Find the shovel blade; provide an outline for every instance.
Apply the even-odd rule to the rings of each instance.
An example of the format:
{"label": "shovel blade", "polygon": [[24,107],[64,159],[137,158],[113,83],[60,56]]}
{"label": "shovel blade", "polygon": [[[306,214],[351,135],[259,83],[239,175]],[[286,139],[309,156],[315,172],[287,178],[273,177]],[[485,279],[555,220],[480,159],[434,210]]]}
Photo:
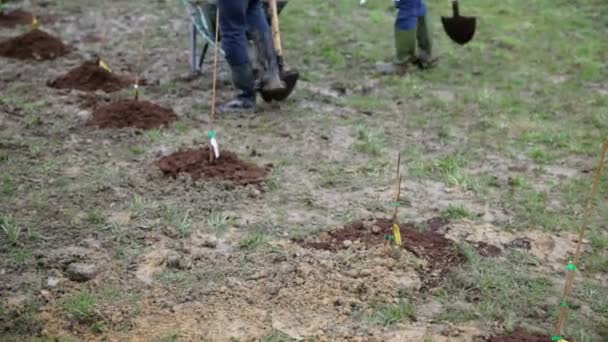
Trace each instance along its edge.
{"label": "shovel blade", "polygon": [[467,17],[459,16],[457,17],[443,17],[441,18],[444,29],[447,35],[455,42],[461,45],[465,45],[467,43],[472,40],[475,33],[476,27],[476,17]]}
{"label": "shovel blade", "polygon": [[289,70],[281,72],[281,78],[285,84],[285,88],[280,90],[274,91],[266,91],[262,89],[260,91],[261,97],[265,102],[278,101],[282,101],[289,97],[295,88],[299,77],[299,72],[296,70]]}

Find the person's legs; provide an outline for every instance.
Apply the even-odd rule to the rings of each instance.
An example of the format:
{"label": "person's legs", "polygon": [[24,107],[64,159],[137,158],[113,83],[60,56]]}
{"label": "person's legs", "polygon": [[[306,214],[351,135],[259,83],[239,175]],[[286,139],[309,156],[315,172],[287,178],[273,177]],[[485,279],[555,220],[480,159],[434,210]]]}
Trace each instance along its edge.
{"label": "person's legs", "polygon": [[377,65],[378,70],[384,74],[404,74],[408,72],[413,64],[416,60],[416,28],[418,16],[416,15],[417,11],[417,7],[416,0],[400,0],[396,5],[398,12],[394,27],[394,36],[396,55],[394,63],[381,63]]}
{"label": "person's legs", "polygon": [[247,19],[248,29],[254,41],[258,55],[261,60],[265,70],[261,82],[262,88],[267,91],[279,90],[284,89],[285,85],[280,79],[279,70],[277,62],[277,58],[273,41],[272,33],[260,0],[250,0],[246,15]]}
{"label": "person's legs", "polygon": [[220,26],[222,37],[222,45],[232,72],[232,76],[234,85],[237,90],[237,94],[234,99],[218,107],[218,112],[233,112],[253,109],[255,105],[255,98],[254,79],[252,67],[248,55],[248,45],[246,33],[247,27],[246,15],[247,9],[247,3],[242,0],[220,0],[218,4],[220,12]]}
{"label": "person's legs", "polygon": [[421,68],[429,68],[435,66],[437,63],[437,59],[433,55],[433,44],[430,33],[428,27],[428,20],[427,16],[420,16],[418,20],[416,32],[417,44],[420,51],[418,54],[418,63]]}

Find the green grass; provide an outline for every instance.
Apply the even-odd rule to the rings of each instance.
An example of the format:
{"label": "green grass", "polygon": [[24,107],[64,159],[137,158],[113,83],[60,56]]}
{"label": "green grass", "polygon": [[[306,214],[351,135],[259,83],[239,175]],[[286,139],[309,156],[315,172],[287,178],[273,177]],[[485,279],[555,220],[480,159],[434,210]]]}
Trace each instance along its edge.
{"label": "green grass", "polygon": [[94,310],[97,302],[95,295],[90,291],[85,289],[76,294],[66,298],[63,302],[63,309],[71,318],[77,322],[82,323],[91,323],[94,319],[95,314]]}
{"label": "green grass", "polygon": [[12,216],[6,215],[0,215],[0,227],[8,243],[14,245],[19,241],[21,235],[22,229],[21,227]]}
{"label": "green grass", "polygon": [[[455,323],[478,319],[487,323],[499,321],[508,329],[512,329],[522,323],[526,317],[537,316],[541,311],[544,316],[540,319],[546,319],[552,315],[553,311],[543,311],[548,300],[558,298],[559,290],[547,277],[531,272],[530,263],[537,263],[531,256],[518,252],[511,252],[505,261],[480,258],[474,252],[467,253],[469,264],[462,269],[455,272],[450,276],[440,294],[448,308],[437,318],[441,320],[451,320]],[[469,303],[465,305],[457,303]]]}
{"label": "green grass", "polygon": [[399,323],[409,322],[415,319],[416,310],[414,305],[403,298],[399,303],[395,304],[389,303],[380,303],[372,305],[372,314],[364,319],[364,320],[373,325],[377,325],[387,327]]}
{"label": "green grass", "polygon": [[380,132],[370,131],[367,127],[361,126],[357,126],[357,141],[355,145],[355,149],[360,152],[368,154],[372,156],[378,156],[382,153],[384,146],[384,141],[383,136]]}
{"label": "green grass", "polygon": [[459,205],[458,206],[454,206],[450,204],[446,209],[441,212],[441,217],[448,219],[456,219],[469,218],[473,217],[473,214],[467,209],[463,206]]}
{"label": "green grass", "polygon": [[221,211],[217,211],[213,210],[208,216],[206,221],[208,226],[210,230],[216,234],[220,235],[226,232],[229,227],[234,223],[234,218],[225,213]]}
{"label": "green grass", "polygon": [[239,246],[243,249],[255,249],[260,247],[267,243],[267,237],[263,232],[257,231],[259,232],[254,232],[250,234],[244,238],[239,241]]}
{"label": "green grass", "polygon": [[294,339],[285,334],[280,331],[276,330],[273,330],[272,333],[266,336],[261,339],[262,342],[294,342],[299,340],[295,339]]}

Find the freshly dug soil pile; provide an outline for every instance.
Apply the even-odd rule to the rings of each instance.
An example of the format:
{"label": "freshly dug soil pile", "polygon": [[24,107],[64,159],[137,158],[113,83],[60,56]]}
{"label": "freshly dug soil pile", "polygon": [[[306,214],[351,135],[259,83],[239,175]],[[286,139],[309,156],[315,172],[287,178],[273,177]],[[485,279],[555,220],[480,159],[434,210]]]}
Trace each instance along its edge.
{"label": "freshly dug soil pile", "polygon": [[123,128],[130,127],[144,129],[152,129],[159,128],[177,120],[177,115],[171,110],[146,101],[122,100],[108,105],[97,108],[93,113],[91,119],[87,122],[87,126],[93,126],[101,128]]}
{"label": "freshly dug soil pile", "polygon": [[501,249],[493,245],[483,242],[478,242],[476,246],[477,251],[481,256],[486,257],[497,257],[502,255],[502,253]]}
{"label": "freshly dug soil pile", "polygon": [[209,161],[210,148],[208,146],[200,149],[185,149],[164,157],[157,161],[156,165],[161,169],[164,174],[174,178],[181,173],[188,173],[194,180],[205,179],[213,179],[226,180],[241,185],[253,184],[265,181],[270,172],[269,167],[264,168],[241,161],[236,154],[225,150],[221,152],[220,157],[211,164]]}
{"label": "freshly dug soil pile", "polygon": [[108,93],[114,92],[122,89],[128,86],[132,83],[130,79],[112,73],[100,67],[97,61],[88,61],[73,69],[66,74],[54,80],[47,83],[48,86],[60,89],[75,89],[85,91],[91,91],[102,90]]}
{"label": "freshly dug soil pile", "polygon": [[[400,226],[403,247],[418,257],[427,260],[429,270],[421,275],[427,287],[435,285],[452,269],[465,261],[464,256],[452,242],[436,231],[438,225],[442,220],[432,219],[427,222],[428,229],[421,232],[411,223]],[[356,242],[370,246],[390,243],[385,238],[393,235],[392,220],[380,218],[372,222],[356,221],[340,229],[322,235],[326,235],[325,239],[316,238],[297,241],[305,247],[335,251],[349,247],[350,243],[344,241]]]}
{"label": "freshly dug soil pile", "polygon": [[0,15],[0,27],[7,28],[13,28],[20,25],[26,25],[31,23],[32,19],[32,13],[20,10],[14,10],[9,12],[5,11]]}
{"label": "freshly dug soil pile", "polygon": [[5,57],[23,60],[33,59],[40,60],[51,60],[68,54],[71,50],[68,46],[64,45],[60,40],[41,30],[35,30],[0,43],[0,56]]}
{"label": "freshly dug soil pile", "polygon": [[522,330],[517,330],[511,334],[507,335],[494,336],[488,339],[488,341],[495,342],[550,342],[551,338],[547,336],[536,335],[532,335]]}

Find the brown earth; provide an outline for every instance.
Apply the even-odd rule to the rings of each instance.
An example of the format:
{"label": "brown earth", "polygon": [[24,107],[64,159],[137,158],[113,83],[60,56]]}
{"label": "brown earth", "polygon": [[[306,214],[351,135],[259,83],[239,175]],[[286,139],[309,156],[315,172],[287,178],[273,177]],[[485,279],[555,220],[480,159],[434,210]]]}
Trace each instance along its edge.
{"label": "brown earth", "polygon": [[91,91],[102,90],[108,93],[117,91],[129,86],[132,82],[129,78],[117,75],[106,70],[100,67],[97,61],[87,61],[79,66],[71,70],[66,74],[48,82],[47,85],[54,88],[63,89],[75,89],[85,91]]}
{"label": "brown earth", "polygon": [[210,147],[206,147],[197,149],[185,149],[164,157],[157,161],[156,165],[161,169],[164,174],[175,178],[179,173],[188,173],[194,180],[205,179],[215,179],[226,180],[241,185],[253,184],[263,182],[268,176],[270,172],[270,166],[263,168],[256,165],[241,161],[235,153],[227,151],[221,151],[220,157],[212,163],[209,162]]}
{"label": "brown earth", "polygon": [[71,50],[71,48],[62,43],[59,39],[41,30],[34,30],[0,43],[0,56],[9,58],[13,58],[23,60],[33,59],[38,60],[51,60],[68,54]]}
{"label": "brown earth", "polygon": [[[441,223],[448,224],[445,220],[433,219],[426,222],[427,230],[421,232],[412,222],[400,226],[403,247],[418,257],[427,261],[429,272],[425,272],[422,276],[427,287],[435,285],[452,269],[465,261],[464,255],[457,248],[453,242],[436,231]],[[392,221],[388,219],[377,219],[370,221],[356,221],[343,228],[327,233],[324,239],[323,234],[319,237],[299,241],[303,246],[334,251],[347,248],[353,243],[371,246],[381,244],[389,244],[388,237],[392,237],[393,231]]]}
{"label": "brown earth", "polygon": [[32,22],[32,13],[21,10],[16,10],[8,12],[4,12],[0,14],[0,27],[7,28],[13,28],[20,25],[26,25]]}
{"label": "brown earth", "polygon": [[123,128],[130,127],[144,129],[150,129],[159,128],[177,120],[177,116],[172,110],[146,101],[121,100],[111,104],[98,108],[93,112],[92,117],[87,123],[87,126],[93,126],[101,128]]}
{"label": "brown earth", "polygon": [[517,330],[511,334],[490,337],[488,341],[495,342],[550,342],[551,338],[547,336],[535,335],[530,334],[522,330]]}

